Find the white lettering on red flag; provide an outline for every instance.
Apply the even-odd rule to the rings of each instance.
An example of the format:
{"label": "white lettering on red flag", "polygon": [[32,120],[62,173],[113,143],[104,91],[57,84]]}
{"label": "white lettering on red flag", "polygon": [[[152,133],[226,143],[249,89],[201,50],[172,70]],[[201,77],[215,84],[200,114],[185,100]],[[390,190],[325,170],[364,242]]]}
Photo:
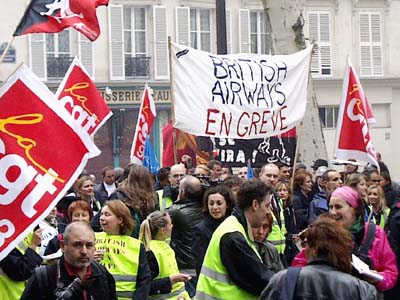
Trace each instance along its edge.
{"label": "white lettering on red flag", "polygon": [[376,157],[376,153],[369,130],[369,121],[374,120],[371,109],[363,90],[357,75],[349,60],[348,60],[343,84],[342,99],[339,111],[337,130],[336,135],[335,152],[334,154],[336,158],[347,160],[351,158],[371,163],[379,167]]}
{"label": "white lettering on red flag", "polygon": [[96,86],[79,60],[75,57],[56,93],[56,96],[59,101],[85,131],[92,135],[94,135],[101,126],[111,117],[112,113],[104,99],[103,99]]}
{"label": "white lettering on red flag", "polygon": [[156,115],[156,110],[154,101],[153,97],[151,93],[151,89],[146,85],[143,95],[141,106],[138,117],[136,128],[132,145],[130,158],[132,163],[143,165],[143,160],[145,147],[146,137],[150,134]]}
{"label": "white lettering on red flag", "polygon": [[52,93],[47,88],[26,66],[22,65],[5,83],[0,89],[0,260],[6,256],[50,211],[73,183],[77,177],[81,173],[89,158],[96,156],[100,153],[89,135],[83,131],[81,127],[76,124],[68,113],[60,106]]}
{"label": "white lettering on red flag", "polygon": [[299,52],[289,55],[262,55],[250,54],[216,55],[181,45],[172,43],[171,51],[172,79],[172,88],[174,103],[174,127],[193,135],[226,138],[248,139],[263,138],[278,135],[288,131],[300,123],[304,116],[307,100],[307,90],[312,46]]}

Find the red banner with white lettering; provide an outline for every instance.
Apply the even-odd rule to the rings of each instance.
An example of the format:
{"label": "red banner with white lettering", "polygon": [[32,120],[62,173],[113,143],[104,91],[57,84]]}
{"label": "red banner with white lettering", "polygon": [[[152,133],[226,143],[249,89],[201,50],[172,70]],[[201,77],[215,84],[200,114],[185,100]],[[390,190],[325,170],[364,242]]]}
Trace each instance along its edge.
{"label": "red banner with white lettering", "polygon": [[371,109],[360,82],[356,73],[348,58],[345,74],[342,93],[342,101],[339,110],[338,122],[336,136],[335,157],[341,159],[354,159],[370,163],[379,167],[374,146],[372,140],[369,129],[369,125],[374,119]]}
{"label": "red banner with white lettering", "polygon": [[146,138],[150,133],[156,116],[156,110],[154,101],[153,97],[151,93],[151,89],[146,85],[143,95],[141,106],[139,113],[135,132],[131,150],[130,158],[133,163],[141,165],[143,164],[144,151]]}
{"label": "red banner with white lettering", "polygon": [[81,63],[78,58],[75,57],[56,93],[56,96],[59,101],[85,131],[92,135],[94,135],[101,126],[111,117],[112,113],[106,102],[102,97],[96,86]]}
{"label": "red banner with white lettering", "polygon": [[51,92],[33,73],[28,67],[22,65],[4,84],[0,89],[0,261],[47,215],[74,182],[83,169],[89,158],[96,156],[101,153],[94,144],[90,136],[86,133],[73,121],[71,116],[61,107]]}

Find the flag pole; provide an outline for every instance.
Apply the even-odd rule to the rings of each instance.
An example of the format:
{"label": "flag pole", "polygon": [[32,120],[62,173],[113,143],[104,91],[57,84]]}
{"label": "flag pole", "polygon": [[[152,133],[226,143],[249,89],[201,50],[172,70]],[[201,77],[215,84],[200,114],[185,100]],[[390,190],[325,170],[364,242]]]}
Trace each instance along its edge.
{"label": "flag pole", "polygon": [[9,47],[10,49],[12,43],[13,43],[15,36],[12,36],[9,41],[1,57],[0,58],[0,64],[2,64],[5,57],[9,50]]}
{"label": "flag pole", "polygon": [[170,81],[170,85],[171,105],[171,109],[172,129],[173,147],[174,157],[174,161],[176,165],[178,162],[177,143],[176,130],[173,125],[175,121],[174,104],[173,82],[172,67],[172,61],[171,40],[171,36],[168,36],[168,40],[169,60],[169,65]]}
{"label": "flag pole", "polygon": [[140,120],[140,115],[143,109],[144,101],[146,94],[146,92],[149,92],[147,82],[146,82],[142,97],[140,106],[139,111],[137,122],[135,129],[132,145],[130,153],[130,163],[133,163],[132,157],[133,159],[133,153],[135,150],[139,128]]}

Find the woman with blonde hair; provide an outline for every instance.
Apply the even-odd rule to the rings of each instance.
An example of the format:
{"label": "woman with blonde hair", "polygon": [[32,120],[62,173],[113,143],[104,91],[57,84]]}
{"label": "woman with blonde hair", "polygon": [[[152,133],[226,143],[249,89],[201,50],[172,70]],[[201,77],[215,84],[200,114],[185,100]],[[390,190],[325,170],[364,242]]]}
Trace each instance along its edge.
{"label": "woman with blonde hair", "polygon": [[169,214],[165,212],[154,211],[141,223],[139,237],[144,244],[151,272],[152,279],[149,293],[150,299],[177,299],[181,300],[190,299],[189,295],[185,289],[185,282],[192,278],[188,275],[179,273],[174,251],[166,241],[171,235],[173,225]]}
{"label": "woman with blonde hair", "polygon": [[75,184],[75,188],[77,196],[81,199],[89,203],[93,212],[93,216],[100,212],[102,205],[95,197],[94,186],[94,182],[92,178],[88,175],[84,175],[78,179]]}
{"label": "woman with blonde hair", "polygon": [[367,198],[368,202],[370,206],[370,210],[369,220],[373,220],[375,224],[379,225],[381,227],[386,230],[388,223],[388,219],[390,212],[390,208],[386,207],[386,202],[382,188],[379,185],[373,184],[368,187]]}
{"label": "woman with blonde hair", "polygon": [[140,241],[130,236],[134,227],[134,223],[129,208],[121,200],[111,200],[106,202],[105,206],[101,210],[100,222],[103,232],[95,233],[96,250],[102,252],[103,256],[100,262],[114,277],[116,284],[116,291],[119,300],[138,299],[148,299],[148,295],[150,287],[150,271],[146,257],[145,249]]}
{"label": "woman with blonde hair", "polygon": [[137,238],[139,235],[139,225],[146,218],[148,214],[154,211],[157,207],[157,195],[154,191],[154,180],[149,170],[143,166],[133,164],[130,167],[128,177],[120,183],[116,191],[110,197],[110,199],[118,199],[123,201],[129,208],[132,217],[137,225],[132,232],[131,236]]}

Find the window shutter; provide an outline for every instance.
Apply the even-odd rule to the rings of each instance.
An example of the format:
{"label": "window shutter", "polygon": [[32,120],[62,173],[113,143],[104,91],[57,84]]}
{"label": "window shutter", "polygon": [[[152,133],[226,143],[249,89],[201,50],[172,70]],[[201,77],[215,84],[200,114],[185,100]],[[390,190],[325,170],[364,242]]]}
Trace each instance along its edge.
{"label": "window shutter", "polygon": [[232,25],[231,22],[231,12],[230,10],[226,10],[226,27],[227,45],[227,54],[231,54],[232,52],[232,34],[231,29]]}
{"label": "window shutter", "polygon": [[[309,12],[307,17],[308,23],[308,34],[310,41],[310,42],[314,42],[318,43],[319,41],[318,28],[318,14]],[[317,50],[316,49],[312,55],[311,66],[311,71],[312,75],[318,75],[319,73],[319,51]]]}
{"label": "window shutter", "polygon": [[190,34],[189,30],[190,26],[190,9],[187,7],[177,7],[176,10],[176,42],[183,45],[190,46]]}
{"label": "window shutter", "polygon": [[46,81],[47,79],[47,63],[46,56],[45,35],[43,32],[38,34],[29,34],[30,60],[30,67],[32,70],[41,80]]}
{"label": "window shutter", "polygon": [[320,13],[319,18],[320,18],[319,22],[320,28],[320,38],[319,42],[320,48],[320,67],[322,76],[328,76],[332,75],[331,68],[331,45],[330,22],[330,13]]}
{"label": "window shutter", "polygon": [[330,23],[330,14],[327,12],[308,12],[307,16],[308,26],[308,35],[310,40],[318,44],[318,48],[312,56],[311,69],[311,73],[316,76],[331,76],[332,74],[331,42]]}
{"label": "window shutter", "polygon": [[248,10],[240,9],[239,12],[239,33],[240,49],[240,53],[250,53],[250,11]]}
{"label": "window shutter", "polygon": [[94,63],[94,50],[93,43],[83,35],[80,33],[78,33],[78,52],[79,58],[86,70],[89,74],[92,80],[94,80],[95,76]]}
{"label": "window shutter", "polygon": [[360,76],[383,76],[383,63],[382,42],[382,38],[381,17],[380,13],[359,13],[360,29]]}
{"label": "window shutter", "polygon": [[168,61],[167,28],[167,12],[165,7],[161,6],[154,6],[153,9],[154,38],[154,53],[155,75],[155,79],[168,79],[169,72],[168,67]]}
{"label": "window shutter", "polygon": [[123,5],[109,5],[108,12],[109,16],[109,38],[110,72],[110,80],[122,80],[125,78],[124,57],[124,46],[123,23]]}

